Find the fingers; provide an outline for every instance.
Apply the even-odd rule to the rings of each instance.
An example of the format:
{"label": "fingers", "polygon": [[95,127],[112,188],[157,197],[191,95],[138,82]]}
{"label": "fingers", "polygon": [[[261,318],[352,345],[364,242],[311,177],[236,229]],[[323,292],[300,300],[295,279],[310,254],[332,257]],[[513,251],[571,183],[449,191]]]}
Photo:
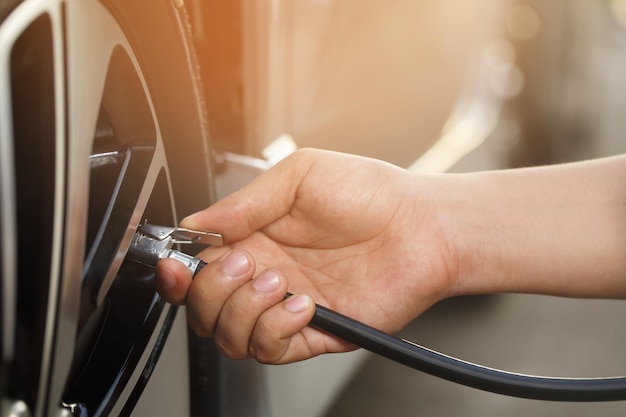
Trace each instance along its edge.
{"label": "fingers", "polygon": [[289,350],[291,343],[290,339],[307,325],[314,313],[314,304],[309,296],[296,297],[283,301],[289,281],[278,271],[268,270],[262,272],[253,278],[255,270],[254,260],[246,251],[235,249],[207,265],[197,276],[189,288],[187,299],[189,322],[193,330],[201,336],[213,337],[217,347],[225,355],[231,358],[245,358],[253,355],[258,361],[277,363],[293,355]]}
{"label": "fingers", "polygon": [[179,261],[164,258],[157,266],[157,290],[166,301],[178,304],[187,303],[189,324],[198,335],[213,338],[217,347],[225,356],[235,359],[253,357],[260,362],[277,364],[297,361],[327,352],[348,350],[353,348],[344,342],[329,339],[319,332],[307,327],[315,313],[315,303],[309,295],[294,295],[285,299],[289,281],[280,271],[266,270],[255,276],[255,261],[247,251],[240,249],[233,249],[207,264],[193,280],[189,270]]}
{"label": "fingers", "polygon": [[191,327],[201,336],[213,336],[217,326],[217,322],[224,307],[231,295],[242,286],[250,281],[255,271],[254,258],[246,251],[236,249],[222,255],[214,261],[207,264],[197,275],[189,289],[187,300],[189,308],[188,316]]}
{"label": "fingers", "polygon": [[225,198],[206,209],[190,216],[182,220],[181,226],[193,229],[214,231],[222,234],[227,242],[238,241],[248,236],[253,232],[262,228],[288,213],[295,200],[298,187],[315,157],[315,151],[298,151],[272,169],[262,174],[243,189]]}
{"label": "fingers", "polygon": [[300,333],[310,323],[315,311],[315,305],[312,299],[307,295],[295,295],[267,310],[257,320],[249,345],[249,354],[261,363],[275,364],[288,363],[304,359],[320,353],[311,351],[309,344]]}
{"label": "fingers", "polygon": [[163,259],[157,264],[156,273],[156,286],[158,291],[164,300],[173,304],[181,304],[185,303],[188,289],[192,281],[192,275],[190,270],[182,263],[173,259]]}

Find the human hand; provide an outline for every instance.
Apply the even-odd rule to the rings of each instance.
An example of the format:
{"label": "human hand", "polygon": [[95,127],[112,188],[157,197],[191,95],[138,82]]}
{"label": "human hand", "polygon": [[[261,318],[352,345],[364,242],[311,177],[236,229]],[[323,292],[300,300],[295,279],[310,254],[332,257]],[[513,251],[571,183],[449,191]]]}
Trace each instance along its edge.
{"label": "human hand", "polygon": [[[254,357],[261,362],[284,363],[296,361],[324,353],[345,351],[354,348],[344,341],[307,326],[314,313],[314,301],[384,331],[397,331],[431,305],[448,294],[454,258],[436,219],[436,212],[429,202],[429,184],[425,177],[413,175],[402,169],[376,160],[323,151],[301,150],[288,158],[241,190],[210,207],[183,220],[180,226],[224,234],[227,246],[204,250],[200,255],[208,264],[193,280],[185,267],[170,259],[159,263],[157,285],[162,296],[170,302],[188,304],[190,326],[200,335],[213,337],[219,350],[230,358]],[[286,290],[296,295],[284,301]]]}

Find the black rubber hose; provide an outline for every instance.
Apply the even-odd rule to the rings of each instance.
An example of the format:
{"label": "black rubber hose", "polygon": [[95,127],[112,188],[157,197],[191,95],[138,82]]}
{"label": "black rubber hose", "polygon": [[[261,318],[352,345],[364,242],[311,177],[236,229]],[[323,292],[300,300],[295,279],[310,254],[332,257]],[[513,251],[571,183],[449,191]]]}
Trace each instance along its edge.
{"label": "black rubber hose", "polygon": [[489,368],[451,357],[390,335],[326,308],[318,305],[311,326],[322,330],[363,348],[399,363],[438,377],[474,388],[515,397],[543,400],[578,402],[613,401],[626,399],[626,377],[577,379],[571,378],[557,378],[523,375]]}
{"label": "black rubber hose", "polygon": [[[626,400],[626,377],[590,378],[557,378],[517,374],[482,366],[451,357],[385,333],[325,307],[316,305],[315,315],[310,323],[311,327],[321,330],[367,350],[399,363],[443,379],[478,389],[515,397],[551,401],[590,402]],[[196,273],[207,264],[201,262],[197,269]]]}

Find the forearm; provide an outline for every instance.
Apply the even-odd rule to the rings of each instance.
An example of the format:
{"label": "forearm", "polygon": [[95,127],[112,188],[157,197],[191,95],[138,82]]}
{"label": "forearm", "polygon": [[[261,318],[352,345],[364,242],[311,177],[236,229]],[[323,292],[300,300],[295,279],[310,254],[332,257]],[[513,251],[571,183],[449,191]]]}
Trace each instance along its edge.
{"label": "forearm", "polygon": [[626,298],[626,157],[621,156],[585,162],[545,167],[454,175],[435,176],[432,182],[436,187],[437,213],[440,222],[446,225],[445,232],[453,248],[451,252],[457,261],[458,273],[451,289],[452,294],[507,292],[538,293],[579,297],[597,297]]}

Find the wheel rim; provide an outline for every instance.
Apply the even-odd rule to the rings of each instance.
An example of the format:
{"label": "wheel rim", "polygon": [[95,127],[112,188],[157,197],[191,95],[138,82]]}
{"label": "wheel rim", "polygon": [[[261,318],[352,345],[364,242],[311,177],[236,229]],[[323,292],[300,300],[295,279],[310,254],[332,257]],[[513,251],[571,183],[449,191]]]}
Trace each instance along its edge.
{"label": "wheel rim", "polygon": [[[31,140],[26,126],[38,121],[9,99],[4,100],[0,111],[3,147],[1,155],[3,166],[13,165],[13,170],[3,171],[3,201],[13,201],[15,205],[3,204],[2,255],[3,281],[12,284],[3,286],[3,321],[9,321],[5,312],[17,311],[15,317],[16,336],[3,332],[3,359],[12,364],[13,373],[20,373],[29,365],[18,347],[33,342],[33,337],[20,336],[22,310],[26,309],[22,274],[29,262],[24,249],[39,245],[48,268],[32,286],[46,295],[40,295],[44,303],[28,330],[36,332],[41,348],[27,354],[37,356],[38,371],[31,371],[34,379],[13,390],[16,396],[23,392],[34,416],[53,415],[65,410],[83,415],[128,414],[159,353],[175,312],[165,305],[153,291],[153,272],[122,262],[136,226],[144,219],[169,224],[175,220],[167,162],[155,112],[137,59],[124,32],[101,4],[93,0],[81,1],[38,0],[21,3],[0,29],[0,63],[6,70],[0,81],[4,91],[12,90],[14,96],[33,87],[15,77],[22,58],[27,60],[32,48],[42,44],[51,51],[39,64],[52,71],[42,83],[51,89],[43,105],[33,96],[29,105],[52,106],[52,116],[46,110],[53,133],[48,155],[40,155],[48,166],[34,175],[23,165],[29,154],[18,140]],[[47,180],[53,192],[35,199],[49,209],[41,222],[47,224],[45,236],[35,236],[22,209],[26,195],[22,189],[30,188],[51,175]],[[10,233],[18,237],[17,265],[10,266]],[[5,186],[12,176],[25,179],[15,187]],[[11,306],[9,300],[12,293],[17,295],[17,306]],[[8,230],[6,224],[16,224],[16,230]]]}

